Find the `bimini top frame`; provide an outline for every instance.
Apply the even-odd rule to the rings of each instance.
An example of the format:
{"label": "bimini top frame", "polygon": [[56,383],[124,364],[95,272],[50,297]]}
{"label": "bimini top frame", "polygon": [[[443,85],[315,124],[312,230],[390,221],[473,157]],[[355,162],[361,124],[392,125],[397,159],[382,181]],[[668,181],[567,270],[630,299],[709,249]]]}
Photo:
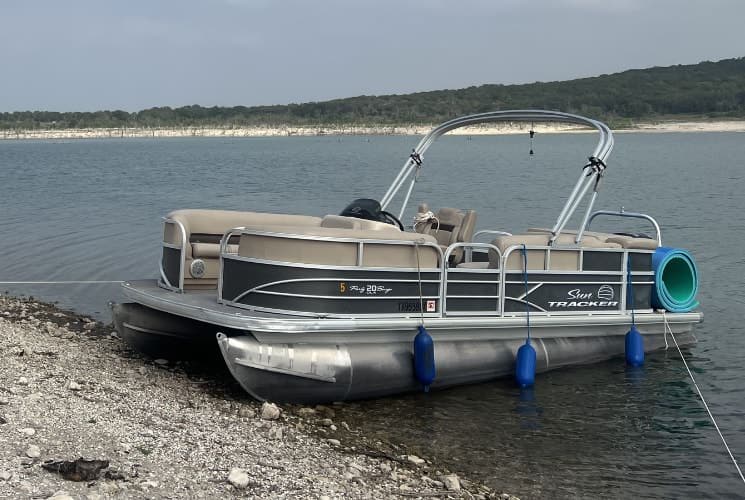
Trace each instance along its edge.
{"label": "bimini top frame", "polygon": [[606,166],[605,161],[610,154],[614,144],[613,134],[607,125],[599,121],[577,115],[555,111],[535,110],[510,110],[483,113],[465,116],[445,122],[428,133],[415,148],[384,196],[381,201],[382,210],[386,210],[395,196],[410,177],[410,183],[398,217],[402,217],[421,169],[424,154],[434,141],[448,132],[461,127],[493,122],[557,122],[581,125],[596,129],[599,133],[599,141],[594,151],[589,157],[589,162],[582,171],[576,184],[560,213],[552,229],[551,244],[555,241],[592,185],[593,193],[575,240],[578,244],[581,239],[598,193],[598,188]]}

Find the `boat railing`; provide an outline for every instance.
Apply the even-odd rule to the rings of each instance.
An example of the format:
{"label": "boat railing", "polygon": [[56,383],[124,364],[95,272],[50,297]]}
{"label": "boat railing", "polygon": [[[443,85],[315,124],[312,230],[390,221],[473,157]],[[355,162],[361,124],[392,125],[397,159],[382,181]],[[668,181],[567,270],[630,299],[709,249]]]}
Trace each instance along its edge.
{"label": "boat railing", "polygon": [[[260,309],[240,302],[235,293],[231,296],[224,296],[225,263],[229,261],[276,266],[281,270],[298,269],[314,270],[314,277],[273,276],[265,282],[246,284],[245,290],[241,289],[240,299],[253,293],[292,297],[302,296],[285,288],[281,292],[274,290],[274,286],[313,281],[317,283],[326,282],[383,284],[396,282],[394,289],[407,285],[409,292],[375,296],[303,295],[316,299],[333,300],[357,298],[418,301],[424,299],[439,299],[439,307],[424,313],[426,317],[465,316],[469,315],[518,316],[525,314],[525,301],[531,304],[532,312],[550,314],[627,314],[628,258],[641,259],[631,266],[634,286],[639,288],[639,296],[650,293],[655,280],[650,266],[652,250],[547,244],[535,245],[513,245],[501,251],[494,243],[460,242],[443,249],[439,245],[423,239],[400,240],[303,234],[292,230],[282,231],[238,227],[225,232],[220,245],[220,264],[218,300],[231,306]],[[290,240],[352,244],[357,249],[354,258],[336,264],[293,261],[283,257],[241,255],[227,251],[228,240],[239,235],[279,238]],[[435,266],[432,260],[421,266],[412,265],[411,256],[404,267],[394,265],[372,266],[366,264],[365,249],[372,251],[371,245],[405,246],[431,249],[438,258]],[[583,310],[557,310],[532,302],[529,296],[544,286],[542,293],[551,290],[552,300],[561,301],[562,294],[590,305]],[[393,313],[330,313],[285,309],[272,307],[272,312],[313,316],[401,316]],[[465,263],[459,266],[448,262],[461,247],[466,255]],[[466,257],[473,252],[487,253],[488,261],[475,262]],[[431,290],[423,294],[412,287],[418,282],[423,283]],[[635,306],[638,312],[650,310],[650,306]],[[527,276],[529,293],[522,291]],[[360,276],[358,272],[373,272],[372,276]],[[522,254],[526,250],[527,270]]]}
{"label": "boat railing", "polygon": [[[359,298],[352,294],[344,295],[301,295],[287,292],[269,291],[270,287],[289,283],[318,282],[338,282],[341,288],[345,282],[379,284],[388,281],[402,283],[416,283],[418,274],[420,282],[437,285],[437,294],[425,294],[427,298],[441,299],[445,268],[442,264],[445,258],[442,248],[432,241],[428,241],[422,235],[410,234],[411,239],[391,239],[382,234],[378,237],[333,236],[313,233],[319,232],[319,228],[295,228],[279,229],[238,227],[224,233],[220,245],[220,268],[218,286],[218,302],[237,307],[247,307],[238,300],[251,294],[271,294],[276,296],[299,297],[335,300]],[[230,238],[239,235],[282,239],[299,243],[308,242],[350,245],[355,247],[353,260],[329,264],[330,258],[315,263],[312,259],[300,258],[296,260],[268,255],[244,255],[227,252],[227,245]],[[226,263],[242,262],[275,266],[284,270],[293,268],[304,269],[311,273],[326,270],[335,277],[310,277],[278,276],[272,281],[250,284],[237,296],[229,297],[225,296]],[[380,256],[373,258],[375,265],[366,264],[368,258],[381,247],[409,247],[415,250],[408,257],[405,265],[395,266],[393,262],[387,265],[380,264]],[[336,271],[348,272],[367,271],[387,272],[391,277],[382,276],[373,278],[346,277]],[[420,293],[415,295],[390,296],[374,295],[364,298],[395,300],[420,300]],[[289,310],[273,307],[271,311],[291,314],[319,316],[317,313]],[[423,248],[433,253],[420,265],[419,260]],[[439,312],[424,312],[425,317],[439,316]],[[269,309],[260,307],[249,307],[256,310]],[[301,244],[298,249],[304,249]]]}
{"label": "boat railing", "polygon": [[[447,247],[444,253],[444,268],[441,301],[441,310],[442,316],[452,315],[463,316],[490,315],[488,316],[500,315],[502,310],[500,295],[502,276],[501,265],[490,267],[490,262],[472,262],[473,250],[493,252],[496,257],[495,262],[501,263],[501,252],[496,246],[490,243],[472,242],[457,242]],[[460,266],[453,266],[449,265],[450,257],[460,248],[464,249],[465,262]],[[468,290],[476,287],[492,289],[494,293],[478,294]],[[502,233],[497,230],[493,233]],[[458,291],[453,291],[456,286]],[[466,305],[467,300],[470,304]]]}
{"label": "boat railing", "polygon": [[[171,291],[179,292],[183,292],[184,286],[184,272],[188,241],[187,232],[184,226],[180,221],[170,218],[164,217],[164,241],[162,241],[162,253],[159,266],[160,274],[160,286]],[[179,250],[178,275],[176,286],[172,282],[173,276],[169,279],[168,275],[173,273],[167,272],[164,266],[164,262],[166,259],[166,249]],[[166,239],[173,240],[173,234],[168,237],[170,232],[175,226],[178,230],[180,244],[173,243],[169,241],[165,241]]]}
{"label": "boat railing", "polygon": [[[548,285],[566,287],[567,291],[581,290],[576,294],[587,294],[586,287],[599,288],[606,286],[612,290],[612,295],[606,287],[607,296],[600,298],[607,302],[611,302],[618,298],[619,305],[615,310],[589,311],[547,311],[532,303],[533,308],[540,312],[552,315],[571,314],[627,314],[629,310],[628,295],[628,276],[631,274],[633,286],[640,289],[644,286],[651,295],[651,289],[654,284],[654,273],[651,268],[652,250],[615,248],[560,246],[550,245],[514,245],[505,249],[501,257],[501,281],[500,298],[502,315],[524,315],[526,298],[541,287]],[[610,270],[584,264],[586,253],[599,254],[607,254],[617,261],[617,268]],[[506,291],[508,286],[513,285],[524,287],[527,279],[529,289],[516,298],[523,303],[522,310],[509,311],[505,301],[516,299],[508,297]],[[567,269],[566,261],[559,265],[552,265],[552,254],[559,252],[576,258],[576,269]],[[628,268],[630,254],[636,256],[646,256],[648,267],[632,265],[631,273]],[[636,312],[648,312],[653,310],[649,307],[635,307]],[[515,265],[514,259],[510,259],[515,255],[519,255],[519,265]],[[543,265],[538,265],[539,260],[543,260]],[[568,299],[572,298],[570,293]]]}
{"label": "boat railing", "polygon": [[588,219],[586,228],[582,228],[577,234],[577,242],[580,239],[584,231],[589,231],[592,221],[599,216],[603,216],[633,218],[641,219],[649,221],[655,229],[655,237],[658,247],[662,247],[661,230],[659,224],[652,216],[642,213],[624,211],[623,206],[619,211],[599,210],[592,213]]}

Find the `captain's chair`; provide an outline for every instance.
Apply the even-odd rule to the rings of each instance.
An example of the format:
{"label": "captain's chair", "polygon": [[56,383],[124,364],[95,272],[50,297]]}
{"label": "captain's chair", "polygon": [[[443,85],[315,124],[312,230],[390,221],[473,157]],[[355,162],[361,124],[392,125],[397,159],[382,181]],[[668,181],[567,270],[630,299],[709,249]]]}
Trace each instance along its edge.
{"label": "captain's chair", "polygon": [[[476,221],[476,212],[472,210],[461,211],[455,208],[444,207],[435,213],[431,213],[427,204],[421,204],[418,208],[418,212],[414,226],[414,231],[434,236],[444,252],[449,245],[458,242],[472,242]],[[463,260],[464,248],[457,248],[451,253],[450,264],[458,264]]]}

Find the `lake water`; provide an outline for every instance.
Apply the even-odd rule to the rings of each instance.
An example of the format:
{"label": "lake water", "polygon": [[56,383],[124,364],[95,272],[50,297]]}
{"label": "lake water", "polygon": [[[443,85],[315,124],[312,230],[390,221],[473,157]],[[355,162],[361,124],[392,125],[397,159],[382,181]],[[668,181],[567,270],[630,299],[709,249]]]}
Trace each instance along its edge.
{"label": "lake water", "polygon": [[[115,280],[156,277],[162,216],[174,208],[211,208],[315,214],[337,213],[356,197],[381,198],[418,137],[300,137],[294,138],[37,141],[0,141],[0,281]],[[626,371],[622,359],[539,375],[533,392],[521,394],[509,380],[436,392],[344,405],[339,418],[354,423],[371,435],[404,443],[411,449],[524,498],[744,498],[745,488],[695,393],[676,350],[649,355],[643,371]],[[736,458],[745,462],[745,390],[743,380],[745,295],[743,291],[745,228],[745,134],[697,133],[693,134],[619,134],[597,207],[648,212],[660,221],[664,245],[688,248],[696,258],[701,272],[700,302],[706,321],[697,328],[698,344],[684,352]],[[537,135],[532,157],[528,137],[446,137],[429,150],[412,205],[425,200],[432,207],[451,206],[478,210],[478,227],[520,232],[529,226],[551,226],[596,141],[592,134]],[[122,300],[116,284],[93,285],[0,285],[0,290],[33,296],[109,321],[108,300]]]}

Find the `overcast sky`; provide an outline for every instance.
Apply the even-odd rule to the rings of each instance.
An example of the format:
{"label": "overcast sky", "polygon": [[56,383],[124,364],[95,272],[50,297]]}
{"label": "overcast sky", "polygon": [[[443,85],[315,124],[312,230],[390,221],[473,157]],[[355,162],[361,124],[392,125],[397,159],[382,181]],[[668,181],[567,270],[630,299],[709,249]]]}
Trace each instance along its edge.
{"label": "overcast sky", "polygon": [[401,93],[495,83],[517,83],[562,80],[643,67],[693,63],[745,55],[745,0],[197,0],[0,0],[0,111],[124,109],[130,111],[156,106],[285,104],[361,95]]}

